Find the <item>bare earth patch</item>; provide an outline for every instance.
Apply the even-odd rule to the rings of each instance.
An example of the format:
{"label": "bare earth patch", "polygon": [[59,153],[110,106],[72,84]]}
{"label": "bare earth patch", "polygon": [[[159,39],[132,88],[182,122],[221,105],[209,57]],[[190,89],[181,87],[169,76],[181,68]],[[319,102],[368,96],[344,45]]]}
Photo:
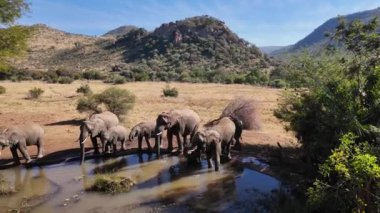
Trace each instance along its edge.
{"label": "bare earth patch", "polygon": [[[136,96],[136,103],[123,122],[124,126],[130,128],[135,124],[141,121],[154,120],[160,112],[172,109],[191,108],[199,114],[203,123],[218,117],[229,102],[237,97],[253,98],[258,104],[258,113],[261,124],[261,130],[243,131],[243,152],[256,154],[258,148],[262,146],[277,148],[279,143],[283,148],[292,148],[299,147],[293,134],[284,130],[283,123],[273,116],[273,111],[276,107],[281,90],[268,88],[242,85],[205,84],[173,83],[169,84],[178,89],[180,95],[176,98],[162,98],[162,89],[166,86],[166,82],[135,82],[116,86],[132,91]],[[7,92],[0,96],[0,130],[9,126],[29,122],[34,122],[42,125],[45,130],[45,154],[49,154],[70,149],[74,151],[79,147],[78,142],[80,120],[86,118],[87,114],[81,114],[76,111],[76,103],[80,95],[76,93],[76,89],[86,82],[82,81],[76,81],[70,85],[51,84],[35,81],[29,81],[20,83],[8,82],[1,82],[0,85],[4,86]],[[26,100],[28,90],[34,87],[42,88],[45,92],[39,100]],[[88,84],[95,93],[102,91],[111,85],[96,81],[92,81]],[[2,158],[11,159],[11,154],[9,150],[4,150]],[[36,153],[36,147],[28,147],[29,152],[33,157]],[[136,147],[138,142],[134,142],[130,147]],[[85,143],[90,148],[90,142]]]}

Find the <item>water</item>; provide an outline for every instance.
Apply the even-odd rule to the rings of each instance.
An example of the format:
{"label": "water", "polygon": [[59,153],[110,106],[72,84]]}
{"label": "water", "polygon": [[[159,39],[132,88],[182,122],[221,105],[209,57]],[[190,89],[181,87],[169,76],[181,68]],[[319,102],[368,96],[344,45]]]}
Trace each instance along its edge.
{"label": "water", "polygon": [[[241,212],[264,211],[260,206],[259,201],[267,194],[282,187],[281,183],[274,178],[249,169],[244,168],[238,165],[223,164],[219,172],[207,168],[207,161],[202,161],[202,167],[190,167],[184,160],[177,157],[165,157],[157,160],[155,156],[145,154],[141,156],[132,155],[106,160],[99,159],[86,161],[82,166],[76,162],[30,169],[19,167],[0,171],[2,174],[18,192],[12,195],[0,197],[0,212],[16,209],[26,211],[42,213],[47,212],[153,212],[157,211],[172,212],[190,212],[206,210],[224,212],[236,211]],[[113,195],[84,191],[84,188],[90,184],[94,177],[94,173],[106,173],[112,172],[132,179],[137,183],[130,192]]]}

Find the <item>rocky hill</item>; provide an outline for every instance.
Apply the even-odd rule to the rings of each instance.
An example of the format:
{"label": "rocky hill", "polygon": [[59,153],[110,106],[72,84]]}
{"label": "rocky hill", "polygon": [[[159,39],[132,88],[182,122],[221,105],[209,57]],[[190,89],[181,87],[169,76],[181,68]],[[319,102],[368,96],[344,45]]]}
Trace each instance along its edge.
{"label": "rocky hill", "polygon": [[138,29],[138,27],[131,25],[124,25],[126,26],[121,26],[115,29],[111,30],[101,36],[110,36],[119,37],[124,35],[130,32],[130,31]]}
{"label": "rocky hill", "polygon": [[179,73],[185,70],[199,69],[241,72],[256,67],[265,69],[271,67],[271,62],[269,58],[262,54],[258,48],[240,38],[235,34],[221,21],[208,16],[200,16],[163,24],[151,33],[141,28],[126,26],[107,32],[107,36],[95,37],[73,34],[50,28],[44,25],[31,26],[35,29],[33,37],[29,41],[29,50],[25,57],[14,61],[15,66],[22,69],[37,70],[50,70],[62,67],[78,71],[89,70],[103,70],[108,71],[115,70],[129,70],[133,67],[141,67],[149,72],[175,72]]}
{"label": "rocky hill", "polygon": [[[298,51],[304,48],[319,48],[324,45],[331,41],[324,35],[329,32],[334,32],[339,22],[339,17],[335,17],[330,19],[318,27],[311,33],[304,38],[293,45],[275,51],[270,54],[275,55],[279,55],[285,53],[293,53]],[[349,22],[358,19],[364,22],[367,22],[375,17],[380,18],[380,7],[375,9],[351,14],[343,16],[340,16]]]}

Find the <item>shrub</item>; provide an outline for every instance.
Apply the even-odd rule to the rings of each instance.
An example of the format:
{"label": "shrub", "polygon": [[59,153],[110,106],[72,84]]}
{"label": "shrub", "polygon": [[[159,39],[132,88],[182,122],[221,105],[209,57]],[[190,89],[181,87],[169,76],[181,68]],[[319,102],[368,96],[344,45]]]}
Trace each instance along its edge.
{"label": "shrub", "polygon": [[171,85],[165,85],[167,86],[163,89],[163,93],[164,97],[178,97],[178,93],[179,93],[177,89],[178,88],[172,87],[169,86]]}
{"label": "shrub", "polygon": [[123,84],[127,81],[126,80],[124,77],[117,74],[115,75],[111,75],[106,79],[102,82],[107,83],[119,84]]}
{"label": "shrub", "polygon": [[0,94],[2,94],[6,93],[6,88],[4,86],[0,86]]}
{"label": "shrub", "polygon": [[70,84],[75,80],[70,77],[65,76],[63,77],[59,77],[58,79],[58,83],[63,84]]}
{"label": "shrub", "polygon": [[123,177],[112,174],[103,174],[101,175],[96,175],[94,183],[90,186],[86,187],[86,190],[91,191],[95,191],[99,192],[110,193],[112,194],[126,192],[130,191],[133,186],[135,183],[130,179],[126,177]]}
{"label": "shrub", "polygon": [[100,107],[99,106],[100,103],[98,101],[96,97],[96,95],[88,95],[83,97],[82,97],[78,100],[76,109],[81,113],[84,112],[94,113],[98,113],[102,111]]}
{"label": "shrub", "polygon": [[92,91],[89,85],[87,84],[83,84],[85,85],[81,85],[79,88],[77,88],[76,92],[79,93],[81,93],[85,95],[91,95],[92,93]]}
{"label": "shrub", "polygon": [[112,87],[107,89],[101,93],[96,95],[96,100],[97,98],[98,103],[101,103],[105,105],[108,111],[115,113],[119,118],[122,114],[123,115],[127,114],[128,110],[132,109],[134,105],[135,101],[135,96],[127,90],[114,87]]}
{"label": "shrub", "polygon": [[356,136],[349,132],[340,139],[340,144],[332,153],[323,164],[320,165],[319,170],[321,178],[314,181],[313,186],[309,188],[307,193],[308,197],[308,202],[316,211],[312,212],[375,212],[375,210],[380,208],[379,198],[378,196],[380,189],[380,168],[378,160],[376,156],[367,142],[360,142],[359,146],[355,140]]}
{"label": "shrub", "polygon": [[34,87],[34,88],[29,90],[29,98],[32,99],[38,99],[44,92],[44,90],[40,88]]}
{"label": "shrub", "polygon": [[111,87],[99,94],[90,95],[83,97],[78,100],[77,107],[78,112],[100,112],[101,110],[100,105],[104,105],[107,110],[112,112],[116,114],[120,119],[120,116],[127,114],[128,110],[132,109],[134,105],[135,101],[135,96],[127,90],[114,87]]}
{"label": "shrub", "polygon": [[82,73],[82,77],[88,80],[102,80],[106,78],[106,75],[105,74],[100,72],[101,71],[87,71]]}
{"label": "shrub", "polygon": [[273,87],[278,88],[282,88],[286,87],[286,82],[284,80],[280,79],[274,79],[276,80],[272,80],[270,83],[270,86]]}

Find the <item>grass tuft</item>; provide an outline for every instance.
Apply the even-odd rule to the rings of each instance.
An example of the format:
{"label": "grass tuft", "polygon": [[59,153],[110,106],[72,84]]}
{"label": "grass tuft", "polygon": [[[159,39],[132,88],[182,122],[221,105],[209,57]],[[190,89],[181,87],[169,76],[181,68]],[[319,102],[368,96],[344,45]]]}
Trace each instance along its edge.
{"label": "grass tuft", "polygon": [[94,183],[90,186],[85,189],[88,191],[92,191],[108,193],[112,194],[126,192],[130,191],[134,184],[135,184],[131,179],[113,174],[100,174],[102,175],[97,175],[96,174]]}

